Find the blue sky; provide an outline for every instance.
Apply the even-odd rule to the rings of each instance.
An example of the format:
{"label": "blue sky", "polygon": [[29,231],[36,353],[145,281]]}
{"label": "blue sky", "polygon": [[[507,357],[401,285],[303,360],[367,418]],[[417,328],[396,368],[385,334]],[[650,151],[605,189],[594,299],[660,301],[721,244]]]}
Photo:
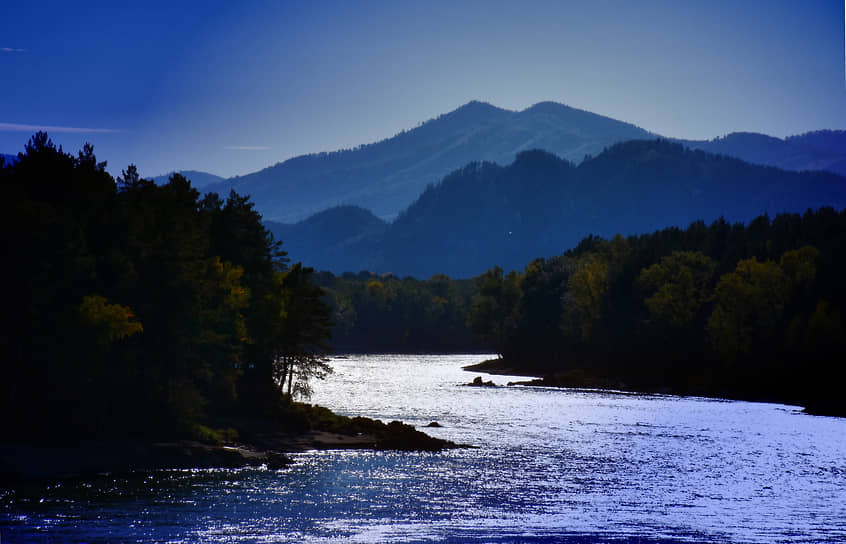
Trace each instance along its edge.
{"label": "blue sky", "polygon": [[332,150],[380,140],[477,98],[508,109],[522,109],[538,101],[552,100],[630,122],[664,135],[688,138],[710,138],[741,130],[781,136],[825,128],[846,129],[846,68],[844,64],[844,3],[839,1],[723,0],[620,1],[395,1],[328,2],[316,1],[170,2],[11,2],[3,7],[0,29],[0,152],[18,152],[37,127],[46,127],[55,141],[74,153],[88,140],[115,175],[131,161],[147,176],[179,169],[196,169],[224,175],[245,174],[302,153]]}

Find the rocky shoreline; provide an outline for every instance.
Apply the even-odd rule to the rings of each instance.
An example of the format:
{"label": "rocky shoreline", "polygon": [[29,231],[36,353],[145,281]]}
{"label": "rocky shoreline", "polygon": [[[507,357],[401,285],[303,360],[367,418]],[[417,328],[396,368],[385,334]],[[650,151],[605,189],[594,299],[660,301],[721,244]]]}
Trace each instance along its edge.
{"label": "rocky shoreline", "polygon": [[0,443],[0,483],[70,479],[95,475],[171,469],[237,468],[262,465],[272,470],[282,469],[294,462],[288,454],[313,450],[362,449],[438,452],[446,449],[469,447],[433,437],[399,421],[387,423],[367,418],[338,416],[324,409],[319,409],[321,420],[311,429],[300,432],[287,432],[265,422],[253,423],[242,439],[216,444],[203,443],[195,440],[156,441],[137,439],[102,439],[60,444]]}
{"label": "rocky shoreline", "polygon": [[506,362],[501,359],[493,359],[461,368],[466,371],[479,372],[496,375],[522,376],[530,379],[520,381],[508,382],[508,386],[520,385],[525,386],[550,387],[578,389],[597,389],[623,391],[634,393],[650,393],[666,394],[671,392],[668,388],[643,391],[629,387],[625,382],[610,380],[576,371],[577,372],[550,374],[541,369],[533,369],[527,370]]}
{"label": "rocky shoreline", "polygon": [[520,366],[509,363],[504,359],[489,359],[478,363],[461,367],[462,370],[470,372],[481,372],[494,375],[504,375],[521,376],[534,378],[538,378],[544,374],[542,370],[529,371]]}

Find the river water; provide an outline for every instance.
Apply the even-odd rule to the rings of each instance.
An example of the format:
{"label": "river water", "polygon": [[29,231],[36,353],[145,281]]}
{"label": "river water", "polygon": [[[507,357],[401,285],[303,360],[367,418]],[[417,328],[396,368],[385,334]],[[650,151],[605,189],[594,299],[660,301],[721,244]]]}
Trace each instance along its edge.
{"label": "river water", "polygon": [[[310,452],[295,455],[296,465],[279,472],[256,468],[233,470],[166,471],[0,491],[0,542],[169,542],[239,543],[244,542],[503,542],[638,543],[712,542],[727,543],[846,542],[846,419],[807,416],[794,406],[607,392],[518,387],[481,388],[461,386],[477,376],[460,368],[486,358],[478,355],[420,356],[379,356],[339,357],[332,362],[336,373],[317,385],[312,401],[342,413],[423,425],[436,420],[444,427],[425,429],[429,434],[478,447],[438,453],[347,451]],[[517,378],[485,375],[500,385]]]}

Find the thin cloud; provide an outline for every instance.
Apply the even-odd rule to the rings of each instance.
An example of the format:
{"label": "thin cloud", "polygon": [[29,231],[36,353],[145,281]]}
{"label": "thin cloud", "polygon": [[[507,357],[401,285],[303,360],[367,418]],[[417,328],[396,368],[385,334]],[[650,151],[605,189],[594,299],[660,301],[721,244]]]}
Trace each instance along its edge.
{"label": "thin cloud", "polygon": [[267,150],[270,148],[266,146],[227,146],[223,149],[230,150],[258,151]]}
{"label": "thin cloud", "polygon": [[0,52],[16,53],[21,52],[26,52],[27,50],[22,48],[18,48],[0,47]]}
{"label": "thin cloud", "polygon": [[5,132],[35,132],[42,131],[50,133],[77,133],[81,134],[88,133],[115,133],[120,131],[115,129],[99,128],[65,127],[57,126],[35,125],[26,124],[0,123],[0,131]]}

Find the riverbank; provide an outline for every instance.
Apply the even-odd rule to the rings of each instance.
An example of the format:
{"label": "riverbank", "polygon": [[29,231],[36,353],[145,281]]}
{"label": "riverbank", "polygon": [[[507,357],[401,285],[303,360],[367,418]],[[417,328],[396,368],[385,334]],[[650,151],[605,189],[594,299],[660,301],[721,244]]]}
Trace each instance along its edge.
{"label": "riverbank", "polygon": [[646,393],[670,393],[669,388],[662,388],[658,390],[638,390],[631,388],[623,381],[608,379],[586,373],[578,370],[569,372],[551,373],[539,367],[528,368],[515,364],[504,359],[489,359],[476,364],[462,367],[464,371],[475,372],[481,372],[496,375],[524,376],[532,379],[527,381],[511,382],[507,385],[517,385],[588,389],[605,389]]}
{"label": "riverbank", "polygon": [[596,389],[622,391],[630,393],[653,394],[665,394],[683,396],[695,396],[755,402],[767,402],[802,406],[806,414],[823,416],[846,417],[846,405],[841,401],[821,397],[811,402],[801,402],[794,398],[787,398],[757,394],[745,394],[741,392],[717,391],[699,388],[681,388],[664,385],[645,386],[630,384],[625,381],[601,376],[579,369],[561,372],[550,372],[538,366],[528,368],[505,359],[490,359],[477,364],[462,367],[464,371],[503,375],[524,376],[532,379],[524,381],[509,382],[509,385],[579,389]]}
{"label": "riverbank", "polygon": [[439,451],[467,446],[436,438],[398,421],[387,423],[367,418],[340,416],[320,406],[300,405],[296,409],[304,417],[309,427],[294,431],[276,422],[265,420],[228,421],[238,438],[217,443],[205,443],[194,439],[162,440],[127,438],[107,438],[59,444],[0,443],[0,482],[8,483],[76,478],[100,474],[173,469],[237,468],[263,465],[272,470],[281,469],[294,462],[288,454],[312,450],[361,449],[417,451]]}

